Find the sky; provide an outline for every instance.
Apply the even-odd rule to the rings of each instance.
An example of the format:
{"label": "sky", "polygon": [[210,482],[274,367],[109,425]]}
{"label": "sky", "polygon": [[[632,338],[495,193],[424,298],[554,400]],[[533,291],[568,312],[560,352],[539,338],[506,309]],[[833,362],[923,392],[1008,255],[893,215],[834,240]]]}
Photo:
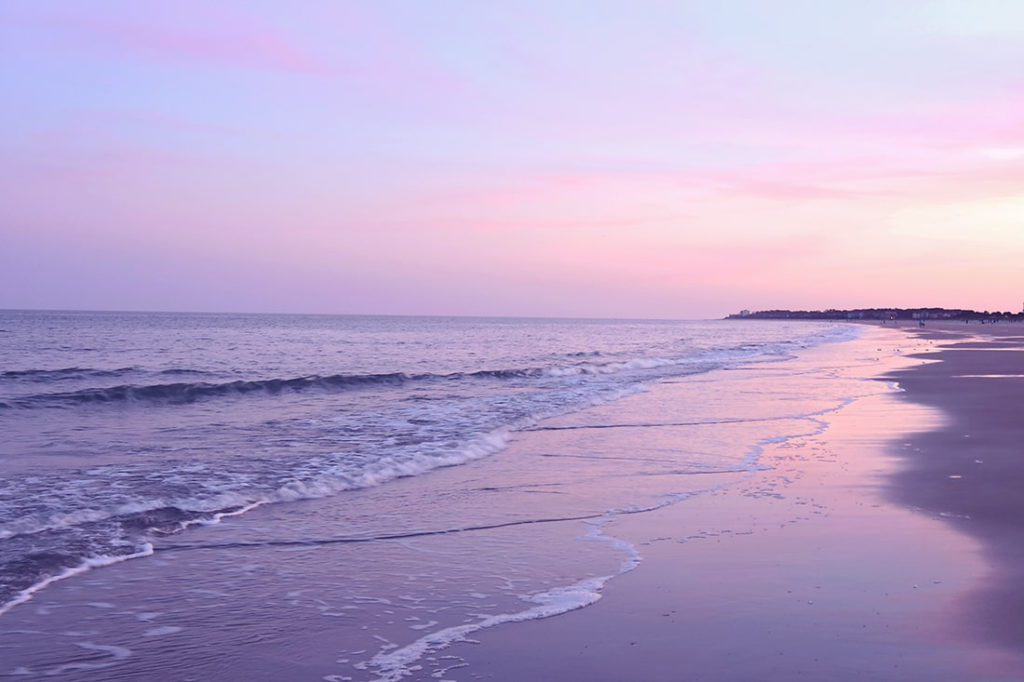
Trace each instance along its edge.
{"label": "sky", "polygon": [[436,0],[194,2],[5,0],[0,12],[0,308],[607,317],[709,318],[744,309],[944,306],[1019,311],[1024,303],[1024,3],[1017,0],[710,0],[706,1]]}

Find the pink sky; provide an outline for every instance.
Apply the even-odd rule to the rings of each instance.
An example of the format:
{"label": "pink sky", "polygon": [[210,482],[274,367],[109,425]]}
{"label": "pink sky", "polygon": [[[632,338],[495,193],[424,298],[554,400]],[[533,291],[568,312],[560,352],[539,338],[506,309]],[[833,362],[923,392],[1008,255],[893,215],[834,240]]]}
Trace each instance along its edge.
{"label": "pink sky", "polygon": [[1019,311],[1024,292],[1024,4],[1006,2],[674,2],[302,3],[153,3],[136,0],[89,5],[72,2],[6,3],[0,12],[4,92],[0,164],[0,307],[356,313],[653,317],[716,317],[739,309],[933,305]]}

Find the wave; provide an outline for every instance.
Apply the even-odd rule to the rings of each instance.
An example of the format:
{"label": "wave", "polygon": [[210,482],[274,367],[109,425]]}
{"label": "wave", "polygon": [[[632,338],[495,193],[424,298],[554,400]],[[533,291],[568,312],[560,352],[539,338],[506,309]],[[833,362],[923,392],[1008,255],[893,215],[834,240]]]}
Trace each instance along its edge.
{"label": "wave", "polygon": [[113,369],[100,369],[72,367],[57,369],[35,369],[13,370],[0,372],[0,378],[41,381],[69,379],[77,379],[91,377],[117,377],[137,371],[135,367],[125,367]]}
{"label": "wave", "polygon": [[[59,387],[73,390],[6,397],[0,408],[69,407],[80,405],[170,405],[235,396],[266,396],[305,391],[345,391],[383,387],[381,399],[394,407],[372,416],[360,414],[360,422],[334,421],[308,453],[291,453],[287,459],[240,458],[236,467],[229,460],[208,468],[187,462],[160,461],[161,475],[148,476],[148,467],[105,466],[82,472],[63,493],[45,480],[27,482],[24,490],[7,486],[14,499],[43,499],[46,503],[27,507],[32,510],[0,525],[0,541],[15,559],[0,566],[0,614],[56,581],[105,564],[150,555],[157,539],[270,504],[329,496],[480,459],[504,449],[514,433],[537,427],[539,420],[612,400],[643,390],[644,382],[787,353],[806,341],[786,341],[707,349],[668,347],[648,355],[583,351],[520,361],[523,366],[448,373],[329,374],[228,381],[229,375],[189,369],[128,367],[107,370],[72,367],[55,370],[14,370],[0,374],[19,387],[43,388],[49,380],[72,379]],[[390,386],[400,387],[411,382],[428,382],[402,394],[410,400],[426,399],[446,401],[435,406],[394,400]],[[98,382],[87,389],[87,378],[126,375],[131,378]],[[403,670],[403,661],[377,660],[381,669]],[[363,432],[382,436],[375,441],[361,440]],[[583,589],[584,603],[594,597],[595,590]],[[110,481],[119,481],[118,494],[111,494]],[[472,391],[460,390],[475,381]],[[430,650],[442,642],[427,642]]]}
{"label": "wave", "polygon": [[[367,374],[339,374],[248,380],[241,379],[219,383],[207,381],[119,385],[78,389],[73,391],[42,393],[0,400],[0,409],[54,407],[110,403],[190,404],[205,399],[253,394],[271,395],[308,390],[340,391],[378,386],[397,386],[419,381],[455,381],[465,379],[504,380],[529,379],[570,380],[629,372],[647,372],[661,368],[686,367],[690,370],[702,371],[717,365],[769,356],[788,357],[793,349],[808,345],[797,340],[763,344],[747,344],[730,348],[711,349],[676,357],[643,357],[611,359],[597,351],[569,353],[575,362],[550,366],[477,370],[466,372],[409,374],[402,372]],[[55,370],[33,369],[0,372],[0,378],[23,379],[38,381],[93,377],[114,377],[146,370],[130,367],[107,370],[72,367]],[[171,368],[152,373],[158,376],[179,375],[217,376],[209,371],[185,368]],[[816,342],[837,340],[823,334]]]}
{"label": "wave", "polygon": [[[57,381],[71,379],[98,378],[106,378],[123,376],[135,373],[146,373],[144,369],[137,367],[123,367],[111,369],[86,368],[81,367],[69,367],[57,369],[46,369],[36,368],[16,370],[11,370],[0,372],[0,379],[7,379],[25,381]],[[215,374],[206,370],[187,368],[170,368],[152,372],[158,375],[210,376]]]}
{"label": "wave", "polygon": [[[214,524],[226,517],[241,515],[262,505],[333,496],[347,490],[365,488],[486,457],[505,448],[513,433],[533,424],[541,418],[573,409],[560,405],[495,429],[472,435],[453,447],[447,443],[432,443],[406,454],[392,453],[369,462],[348,462],[344,454],[316,457],[302,467],[264,477],[248,472],[226,477],[219,491],[210,479],[195,480],[194,496],[161,495],[159,490],[107,508],[82,500],[76,509],[20,517],[0,527],[0,539],[15,560],[0,563],[0,614],[27,600],[53,582],[109,563],[151,555],[153,538],[176,534],[196,525]],[[623,389],[591,396],[583,404],[594,405],[621,397],[639,389]],[[180,469],[169,473],[188,473]]]}
{"label": "wave", "polygon": [[211,511],[195,510],[173,506],[147,506],[139,503],[133,511],[130,505],[111,514],[96,511],[65,515],[62,520],[34,528],[24,528],[22,532],[0,531],[0,537],[5,541],[13,559],[0,563],[0,615],[29,600],[36,593],[53,583],[89,570],[128,560],[153,555],[154,547],[149,538],[175,534],[195,525],[210,525],[218,523],[224,518],[241,515],[262,504],[251,503],[234,505]]}
{"label": "wave", "polygon": [[199,375],[208,376],[214,374],[214,373],[205,370],[182,368],[171,368],[159,371],[158,374],[163,375]]}
{"label": "wave", "polygon": [[143,543],[140,547],[126,550],[122,553],[91,556],[84,558],[73,559],[56,553],[41,553],[36,557],[40,566],[39,575],[35,581],[9,595],[0,594],[0,615],[31,599],[34,594],[44,589],[53,583],[87,571],[91,569],[110,565],[128,560],[153,555],[153,546],[149,543]]}
{"label": "wave", "polygon": [[[210,398],[257,394],[272,395],[309,390],[340,391],[380,386],[398,386],[411,382],[434,381],[455,381],[465,379],[500,380],[545,378],[556,379],[612,374],[633,370],[648,370],[666,366],[691,364],[694,358],[635,358],[627,360],[602,363],[584,362],[563,366],[499,369],[441,374],[432,373],[410,374],[402,372],[371,374],[338,374],[252,380],[237,380],[219,383],[207,382],[185,382],[123,385],[87,388],[73,391],[43,393],[0,400],[0,408],[25,408],[105,403],[142,402],[160,404],[187,404]],[[164,370],[161,374],[200,372],[196,370]],[[57,372],[84,371],[68,369]],[[40,372],[46,370],[26,370]]]}
{"label": "wave", "polygon": [[141,385],[123,385],[101,388],[90,388],[67,392],[46,393],[11,399],[6,403],[8,407],[34,407],[46,405],[58,405],[97,403],[142,402],[174,404],[192,403],[205,398],[253,393],[276,394],[288,391],[299,391],[313,388],[340,389],[371,385],[401,384],[409,380],[410,376],[400,373],[391,374],[311,376],[280,379],[256,380],[239,380],[221,383],[199,382],[183,382]]}

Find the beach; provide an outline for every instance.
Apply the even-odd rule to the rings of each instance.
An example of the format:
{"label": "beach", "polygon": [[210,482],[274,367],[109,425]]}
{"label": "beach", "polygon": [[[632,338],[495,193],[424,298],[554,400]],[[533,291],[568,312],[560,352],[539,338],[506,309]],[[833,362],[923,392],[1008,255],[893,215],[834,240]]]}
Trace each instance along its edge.
{"label": "beach", "polygon": [[645,565],[611,585],[596,606],[530,627],[513,626],[481,636],[481,647],[462,647],[474,679],[885,680],[1024,680],[1021,634],[1021,563],[1020,462],[1021,340],[1015,325],[985,328],[993,337],[975,336],[953,323],[887,330],[877,337],[879,366],[863,365],[854,375],[898,381],[902,391],[868,396],[823,417],[829,425],[820,433],[769,447],[761,458],[772,470],[751,485],[756,494],[778,493],[771,503],[744,501],[749,491],[712,497],[696,508],[671,508],[618,530],[644,547]]}
{"label": "beach", "polygon": [[[77,680],[525,680],[1019,680],[1022,663],[1014,562],[1019,540],[1013,484],[1023,470],[1012,457],[1020,438],[1013,408],[1021,385],[1016,367],[1018,339],[950,335],[960,328],[892,329],[864,325],[838,340],[674,374],[521,426],[495,451],[378,485],[256,506],[241,514],[149,536],[153,553],[59,580],[0,616],[0,656],[6,675]],[[773,322],[734,327],[746,334],[777,333]]]}
{"label": "beach", "polygon": [[1024,295],[1016,288],[1024,258],[1024,0],[447,2],[346,0],[187,2],[4,2],[0,22],[5,92],[0,241],[0,679],[96,682],[1024,682]]}
{"label": "beach", "polygon": [[1021,460],[1024,426],[1019,413],[1024,400],[1024,329],[1014,324],[965,325],[956,323],[931,323],[917,333],[941,348],[923,357],[936,362],[892,374],[906,390],[905,399],[939,409],[947,417],[935,428],[913,435],[904,445],[911,452],[890,485],[890,496],[905,504],[942,516],[950,525],[981,542],[983,556],[990,568],[988,579],[973,592],[966,604],[961,627],[968,635],[981,642],[997,642],[1017,651],[1024,650],[1024,527],[1024,505],[1020,493],[1024,480],[1024,464]]}

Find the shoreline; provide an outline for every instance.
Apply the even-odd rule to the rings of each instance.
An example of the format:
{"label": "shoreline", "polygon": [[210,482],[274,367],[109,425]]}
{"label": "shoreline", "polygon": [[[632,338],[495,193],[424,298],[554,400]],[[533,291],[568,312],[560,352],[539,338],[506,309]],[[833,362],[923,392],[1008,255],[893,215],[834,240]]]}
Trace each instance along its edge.
{"label": "shoreline", "polygon": [[934,366],[938,330],[924,335],[865,328],[860,339],[802,349],[794,360],[738,366],[664,381],[639,394],[545,422],[516,436],[502,454],[341,496],[263,507],[240,519],[161,539],[155,555],[61,581],[0,620],[0,658],[10,653],[9,672],[91,679],[100,668],[121,679],[142,679],[159,670],[164,679],[450,680],[460,682],[553,679],[618,682],[625,679],[906,681],[925,679],[1010,682],[1023,662],[986,636],[965,630],[974,597],[997,576],[989,546],[932,509],[893,499],[890,486],[916,452],[905,443],[946,426],[940,407],[920,404],[892,387],[903,375]]}
{"label": "shoreline", "polygon": [[[800,394],[801,381],[777,353],[761,364],[735,364],[740,371],[698,371],[679,375],[675,394],[659,387],[551,419],[518,433],[500,454],[336,496],[261,507],[238,519],[156,539],[154,556],[61,580],[0,620],[0,654],[10,674],[89,679],[100,669],[121,679],[148,679],[158,670],[164,679],[422,679],[458,667],[457,678],[466,679],[446,644],[520,619],[538,620],[595,601],[602,586],[634,565],[634,548],[610,531],[616,519],[641,516],[668,503],[689,504],[690,498],[750,476],[762,442],[807,430],[802,415],[834,404],[831,395]],[[796,403],[737,402],[736,389],[757,391],[781,376],[793,379]]]}
{"label": "shoreline", "polygon": [[[1020,619],[1019,600],[1003,602],[1021,572],[995,569],[995,559],[1012,559],[991,548],[993,537],[970,532],[947,516],[896,491],[921,489],[912,466],[921,439],[943,439],[948,427],[946,402],[922,400],[915,377],[935,371],[932,330],[910,334],[873,334],[869,342],[889,343],[894,354],[879,367],[866,367],[861,380],[899,381],[904,390],[863,397],[823,417],[828,426],[821,432],[767,447],[760,460],[772,468],[750,486],[756,494],[776,495],[770,505],[752,504],[745,494],[723,493],[619,524],[613,531],[639,546],[644,559],[636,571],[611,581],[599,603],[556,619],[479,633],[480,646],[455,645],[452,651],[468,662],[466,680],[572,679],[589,680],[653,679],[790,681],[875,679],[908,682],[924,679],[1002,682],[1018,680],[1024,657],[990,632]],[[683,528],[700,529],[680,543],[677,536]],[[976,606],[975,599],[988,591],[987,607]],[[1002,580],[1003,590],[987,588],[993,579]],[[1015,557],[1015,548],[999,543]],[[990,621],[997,609],[1003,618]]]}

